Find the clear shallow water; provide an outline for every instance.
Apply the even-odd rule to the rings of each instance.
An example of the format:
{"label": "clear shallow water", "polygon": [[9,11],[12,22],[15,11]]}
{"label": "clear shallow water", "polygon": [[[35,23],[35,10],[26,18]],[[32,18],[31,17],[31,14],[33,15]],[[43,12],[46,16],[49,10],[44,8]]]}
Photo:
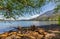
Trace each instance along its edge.
{"label": "clear shallow water", "polygon": [[39,26],[44,25],[57,24],[59,22],[55,21],[0,21],[0,33],[2,33],[6,31],[8,31],[14,28],[11,27],[18,27],[16,26],[27,27],[33,25]]}

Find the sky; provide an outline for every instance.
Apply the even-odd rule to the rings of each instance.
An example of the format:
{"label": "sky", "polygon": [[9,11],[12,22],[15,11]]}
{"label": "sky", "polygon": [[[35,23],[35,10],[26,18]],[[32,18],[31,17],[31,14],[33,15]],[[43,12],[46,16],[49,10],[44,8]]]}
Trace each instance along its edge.
{"label": "sky", "polygon": [[[37,17],[45,13],[45,12],[52,10],[56,7],[56,4],[54,2],[50,2],[40,8],[38,8],[36,10],[34,10],[34,13],[32,9],[31,12],[30,12],[32,15],[29,14],[24,14],[25,15],[18,18],[18,20],[29,20],[29,19],[32,19]],[[9,23],[7,22],[7,23],[4,23],[4,22],[0,23],[0,33],[2,33],[5,30],[4,28],[6,28],[6,31],[10,29],[6,27],[9,27],[9,24],[11,28],[11,25],[13,25],[16,26],[20,24],[22,25],[24,24],[24,27],[25,25],[29,25],[27,23],[26,24],[24,24],[24,22],[19,23],[19,21],[18,21],[18,23],[14,23],[12,22],[12,24]],[[0,19],[3,19],[4,18],[3,15],[0,15]],[[0,12],[1,14],[2,12]],[[11,20],[13,20],[12,18]],[[36,23],[36,22],[33,22]],[[26,13],[27,13],[27,12]],[[55,23],[55,22],[54,22]],[[29,23],[30,24],[30,23]],[[42,24],[43,24],[43,23]]]}
{"label": "sky", "polygon": [[[25,19],[26,20],[35,18],[43,14],[46,12],[50,11],[56,8],[55,7],[56,7],[56,4],[54,2],[51,2],[41,7],[41,9],[40,8],[38,9],[38,13],[37,10],[35,11],[36,14],[31,16],[30,14],[27,14],[25,17],[20,17],[19,19]],[[31,13],[34,13],[33,11]],[[40,10],[42,10],[40,11]],[[37,12],[37,13],[36,12]],[[30,16],[29,16],[30,15]]]}
{"label": "sky", "polygon": [[[28,14],[23,14],[25,15],[24,16],[18,17],[17,21],[18,20],[27,20],[35,18],[45,13],[46,12],[47,12],[54,9],[56,6],[57,5],[53,2],[48,2],[50,3],[47,3],[43,6],[40,8],[38,8],[33,11],[33,9],[32,8],[27,9],[29,10],[30,9],[32,11],[30,12],[24,12],[26,13]],[[3,15],[0,15],[0,19],[1,19],[10,20],[5,18],[4,19]],[[29,14],[27,13],[31,13],[32,15]],[[15,20],[13,19],[11,18],[11,20]],[[1,13],[1,12],[0,11],[0,13]],[[17,17],[17,16],[16,15],[16,17]]]}

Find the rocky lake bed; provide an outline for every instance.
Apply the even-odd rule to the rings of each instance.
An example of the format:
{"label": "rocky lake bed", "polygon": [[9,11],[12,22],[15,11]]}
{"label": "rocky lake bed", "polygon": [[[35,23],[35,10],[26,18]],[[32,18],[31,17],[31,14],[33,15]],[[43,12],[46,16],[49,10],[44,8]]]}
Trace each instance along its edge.
{"label": "rocky lake bed", "polygon": [[10,30],[1,34],[0,35],[0,39],[60,39],[60,25],[51,25],[41,26],[43,27],[39,26],[31,25],[33,26],[27,27],[23,27],[17,26],[19,27],[12,27],[15,29],[11,30]]}

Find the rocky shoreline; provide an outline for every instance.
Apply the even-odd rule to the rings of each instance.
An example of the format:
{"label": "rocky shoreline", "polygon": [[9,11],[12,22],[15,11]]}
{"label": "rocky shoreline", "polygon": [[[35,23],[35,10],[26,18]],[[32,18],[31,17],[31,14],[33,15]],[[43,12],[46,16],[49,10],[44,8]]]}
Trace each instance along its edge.
{"label": "rocky shoreline", "polygon": [[46,27],[37,27],[34,25],[31,26],[26,28],[22,27],[15,27],[14,26],[15,30],[11,30],[3,33],[1,34],[0,35],[0,39],[60,39],[60,26],[58,25],[51,25],[50,27],[44,26]]}

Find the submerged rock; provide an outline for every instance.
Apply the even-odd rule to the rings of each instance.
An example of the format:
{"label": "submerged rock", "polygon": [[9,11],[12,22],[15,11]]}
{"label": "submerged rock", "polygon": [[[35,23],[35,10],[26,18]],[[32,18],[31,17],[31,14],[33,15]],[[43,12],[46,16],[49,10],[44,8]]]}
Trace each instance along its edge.
{"label": "submerged rock", "polygon": [[[11,31],[0,34],[0,39],[60,39],[60,32],[59,34],[60,30],[59,32],[57,32],[54,30],[55,31],[51,30],[47,30],[46,32],[46,30],[42,28],[38,28],[34,26],[32,27],[27,28],[29,29],[25,28],[14,28],[18,30],[15,31],[13,30],[10,32]],[[52,33],[49,33],[50,32]]]}

